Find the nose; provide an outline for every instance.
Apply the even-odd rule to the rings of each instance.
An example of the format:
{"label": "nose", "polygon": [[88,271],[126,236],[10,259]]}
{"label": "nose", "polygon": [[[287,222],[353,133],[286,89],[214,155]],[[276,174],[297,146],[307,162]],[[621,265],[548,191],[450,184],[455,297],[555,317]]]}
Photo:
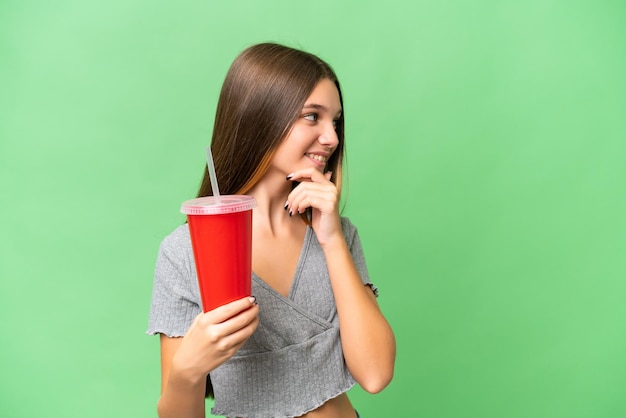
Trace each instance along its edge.
{"label": "nose", "polygon": [[333,125],[329,128],[325,129],[321,134],[318,139],[319,143],[325,146],[333,149],[337,147],[339,141],[337,133]]}

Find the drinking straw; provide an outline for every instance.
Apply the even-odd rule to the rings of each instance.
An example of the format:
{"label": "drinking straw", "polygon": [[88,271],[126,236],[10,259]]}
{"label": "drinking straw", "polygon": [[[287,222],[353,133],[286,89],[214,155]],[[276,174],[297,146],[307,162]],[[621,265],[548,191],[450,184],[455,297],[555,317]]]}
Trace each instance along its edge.
{"label": "drinking straw", "polygon": [[206,154],[207,164],[210,180],[212,191],[217,203],[220,203],[220,194],[216,175],[214,165],[211,149],[210,146],[206,148]]}

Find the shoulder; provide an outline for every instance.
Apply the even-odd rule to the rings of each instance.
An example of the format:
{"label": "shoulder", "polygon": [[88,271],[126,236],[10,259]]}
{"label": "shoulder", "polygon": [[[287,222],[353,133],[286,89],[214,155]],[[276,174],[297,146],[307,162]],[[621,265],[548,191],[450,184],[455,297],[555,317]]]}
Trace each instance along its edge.
{"label": "shoulder", "polygon": [[161,241],[160,248],[161,252],[172,253],[186,253],[191,246],[189,229],[187,223],[179,226],[175,229]]}
{"label": "shoulder", "polygon": [[352,223],[348,217],[343,217],[342,215],[341,219],[341,223],[342,229],[344,236],[349,243],[352,239],[353,239],[356,234],[357,236],[357,227]]}
{"label": "shoulder", "polygon": [[[176,291],[183,292],[179,289],[185,288],[184,292],[188,293],[192,291],[196,281],[196,277],[193,253],[188,226],[184,224],[178,227],[163,239],[160,245],[155,268],[155,283],[163,283],[179,290]],[[186,296],[191,298],[190,294]]]}
{"label": "shoulder", "polygon": [[175,229],[161,241],[159,248],[157,264],[161,264],[163,262],[171,263],[177,265],[184,265],[188,269],[190,264],[193,263],[193,253],[189,229],[187,223],[179,226]]}

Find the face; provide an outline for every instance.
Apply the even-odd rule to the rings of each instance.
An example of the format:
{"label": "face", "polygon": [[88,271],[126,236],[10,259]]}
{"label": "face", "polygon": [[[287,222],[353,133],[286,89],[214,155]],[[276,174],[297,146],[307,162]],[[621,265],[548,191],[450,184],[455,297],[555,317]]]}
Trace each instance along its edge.
{"label": "face", "polygon": [[323,172],[327,161],[338,146],[338,138],[335,127],[342,110],[338,91],[333,81],[324,78],[316,86],[306,101],[300,115],[287,136],[279,146],[272,160],[272,168],[281,172],[285,176],[294,171],[306,168],[313,167]]}

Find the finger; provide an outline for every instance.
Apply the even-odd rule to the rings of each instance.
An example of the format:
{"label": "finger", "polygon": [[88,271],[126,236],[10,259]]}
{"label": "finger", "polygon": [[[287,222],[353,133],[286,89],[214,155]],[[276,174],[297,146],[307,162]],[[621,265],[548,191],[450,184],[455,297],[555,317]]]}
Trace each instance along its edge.
{"label": "finger", "polygon": [[310,194],[310,190],[306,190],[303,188],[299,188],[301,189],[294,190],[288,197],[287,209],[291,215],[293,215],[304,212],[310,205],[305,204],[306,197]]}
{"label": "finger", "polygon": [[[219,341],[218,346],[220,351],[227,351],[231,349],[235,346],[240,345],[247,340],[256,329],[259,321],[258,314],[258,306],[254,306],[247,311],[223,323],[213,326],[219,330],[212,329],[219,337],[214,340],[217,342]],[[249,313],[249,315],[245,315],[245,313]]]}
{"label": "finger", "polygon": [[309,206],[324,211],[331,211],[336,204],[337,198],[336,188],[333,186],[325,186],[309,183],[306,185],[302,185],[299,189],[295,189],[288,197],[288,201],[287,205],[292,214],[303,213]]}
{"label": "finger", "polygon": [[256,324],[252,324],[247,328],[243,329],[225,338],[220,342],[217,353],[223,359],[218,363],[222,363],[230,358],[241,348],[254,332],[256,328]]}
{"label": "finger", "polygon": [[245,343],[254,332],[258,325],[258,317],[252,322],[251,322],[244,327],[238,330],[226,338],[230,339],[229,343],[237,350]]}
{"label": "finger", "polygon": [[288,175],[287,178],[288,180],[297,181],[310,181],[318,183],[322,183],[330,180],[325,177],[325,175],[318,170],[314,168],[308,168],[306,169],[298,170]]}
{"label": "finger", "polygon": [[302,182],[289,193],[288,197],[288,201],[295,201],[299,197],[305,194],[318,193],[329,193],[336,194],[336,187],[332,182],[325,181],[324,183],[312,182]]}
{"label": "finger", "polygon": [[229,333],[227,335],[230,337],[240,335],[244,335],[246,339],[256,329],[259,321],[258,312],[258,306],[255,306],[246,311],[238,316],[232,323],[228,324],[228,329]]}
{"label": "finger", "polygon": [[319,209],[323,206],[322,201],[323,197],[319,193],[308,191],[307,193],[303,193],[296,196],[290,200],[289,210],[294,214],[303,213],[307,208],[311,207]]}
{"label": "finger", "polygon": [[243,311],[249,308],[255,304],[255,298],[251,296],[252,297],[246,297],[232,302],[214,309],[210,311],[205,314],[203,320],[215,324],[221,323]]}
{"label": "finger", "polygon": [[258,305],[254,305],[221,323],[214,325],[211,333],[215,336],[220,336],[224,337],[234,333],[250,324],[252,322],[258,317]]}
{"label": "finger", "polygon": [[310,182],[302,182],[288,194],[288,202],[295,202],[299,198],[307,194],[314,193],[317,191],[323,191],[327,186],[316,183]]}

